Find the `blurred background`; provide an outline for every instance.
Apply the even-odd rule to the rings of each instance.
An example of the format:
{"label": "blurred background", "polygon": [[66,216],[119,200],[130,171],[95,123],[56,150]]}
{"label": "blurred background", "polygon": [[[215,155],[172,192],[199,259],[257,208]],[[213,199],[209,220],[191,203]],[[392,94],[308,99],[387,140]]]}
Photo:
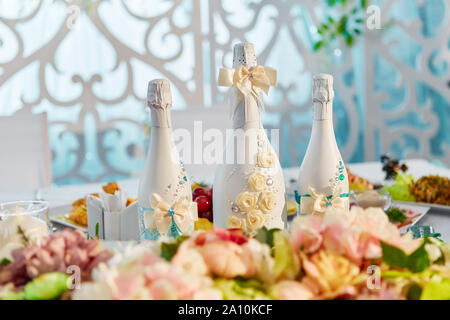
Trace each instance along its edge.
{"label": "blurred background", "polygon": [[[450,167],[450,0],[387,0],[383,1],[319,0],[159,0],[0,0],[0,116],[46,113],[48,123],[42,136],[48,135],[51,151],[51,179],[57,185],[121,179],[138,175],[144,163],[145,148],[149,135],[149,120],[145,105],[148,80],[165,77],[171,82],[175,110],[192,114],[214,114],[214,109],[224,107],[226,90],[216,86],[218,68],[232,65],[231,49],[235,43],[245,41],[254,43],[259,64],[278,68],[279,86],[270,90],[263,119],[265,128],[280,128],[280,159],[283,167],[298,166],[302,159],[309,139],[312,119],[311,86],[312,74],[320,72],[332,73],[335,78],[334,122],[337,141],[346,163],[378,160],[380,155],[387,152],[398,158],[425,158]],[[15,136],[26,128],[25,121],[9,130],[0,130],[0,141],[15,145]],[[0,153],[7,154],[9,149],[4,146]]]}

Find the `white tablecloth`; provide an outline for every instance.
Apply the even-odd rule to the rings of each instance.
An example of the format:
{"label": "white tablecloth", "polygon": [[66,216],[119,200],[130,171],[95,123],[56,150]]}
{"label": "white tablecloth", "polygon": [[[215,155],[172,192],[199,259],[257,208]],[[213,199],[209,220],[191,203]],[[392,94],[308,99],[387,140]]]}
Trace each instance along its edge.
{"label": "white tablecloth", "polygon": [[[103,183],[86,184],[63,186],[55,186],[41,190],[41,197],[50,203],[51,207],[70,204],[76,199],[83,197],[90,193],[97,192],[100,190]],[[418,224],[423,225],[430,225],[434,227],[435,231],[441,233],[443,240],[450,241],[450,212],[431,209]],[[384,173],[381,169],[381,163],[377,162],[366,162],[350,164],[348,166],[351,171],[367,179],[373,183],[382,183],[384,178]],[[435,174],[450,177],[450,170],[446,168],[434,165],[425,160],[417,159],[419,160],[406,160],[410,173],[418,178],[424,175]],[[29,200],[35,199],[35,192],[34,190],[19,192],[0,192],[0,201]],[[120,180],[119,185],[122,189],[126,190],[130,196],[135,197],[137,193],[138,183],[138,179]],[[286,184],[288,191],[296,184],[292,181],[297,179],[299,168],[285,168],[284,172]],[[201,180],[211,183],[212,178],[208,177]]]}

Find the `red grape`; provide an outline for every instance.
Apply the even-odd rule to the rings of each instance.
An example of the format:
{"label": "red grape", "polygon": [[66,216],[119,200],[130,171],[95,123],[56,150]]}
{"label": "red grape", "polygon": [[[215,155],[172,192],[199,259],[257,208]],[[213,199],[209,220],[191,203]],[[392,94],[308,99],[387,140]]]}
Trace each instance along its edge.
{"label": "red grape", "polygon": [[210,209],[211,205],[211,201],[208,196],[204,195],[201,195],[196,197],[195,202],[197,202],[198,212],[202,213],[207,211]]}
{"label": "red grape", "polygon": [[209,187],[206,191],[206,195],[211,199],[213,198],[213,188],[211,187],[210,189]]}
{"label": "red grape", "polygon": [[212,223],[213,223],[213,214],[211,210],[209,210],[201,213],[201,217],[207,219]]}
{"label": "red grape", "polygon": [[207,190],[206,192],[205,188],[201,187],[198,187],[194,189],[192,193],[193,199],[195,201],[197,197],[205,195],[207,195]]}

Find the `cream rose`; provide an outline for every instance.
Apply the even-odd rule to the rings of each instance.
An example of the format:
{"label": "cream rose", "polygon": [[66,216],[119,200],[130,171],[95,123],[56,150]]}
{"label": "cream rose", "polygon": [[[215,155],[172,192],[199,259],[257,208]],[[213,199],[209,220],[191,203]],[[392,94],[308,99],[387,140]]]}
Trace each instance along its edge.
{"label": "cream rose", "polygon": [[240,218],[235,215],[232,215],[227,218],[227,227],[229,228],[244,229],[244,219]]}
{"label": "cream rose", "polygon": [[269,151],[270,152],[259,152],[257,156],[257,163],[259,167],[266,168],[271,168],[275,166],[275,163],[276,159],[275,154]]}
{"label": "cream rose", "polygon": [[249,177],[248,182],[249,185],[251,190],[257,192],[263,191],[266,187],[266,177],[262,174],[259,172],[255,172]]}
{"label": "cream rose", "polygon": [[261,211],[266,214],[272,211],[276,205],[276,201],[274,193],[269,191],[265,191],[260,194],[259,203],[258,201],[258,206]]}
{"label": "cream rose", "polygon": [[239,207],[241,211],[248,211],[255,208],[258,200],[258,194],[253,192],[249,192],[245,191],[246,192],[241,192],[237,197],[236,202]]}
{"label": "cream rose", "polygon": [[246,220],[246,224],[248,229],[253,230],[257,230],[261,228],[263,226],[264,222],[264,215],[261,210],[255,209],[253,209],[247,213]]}

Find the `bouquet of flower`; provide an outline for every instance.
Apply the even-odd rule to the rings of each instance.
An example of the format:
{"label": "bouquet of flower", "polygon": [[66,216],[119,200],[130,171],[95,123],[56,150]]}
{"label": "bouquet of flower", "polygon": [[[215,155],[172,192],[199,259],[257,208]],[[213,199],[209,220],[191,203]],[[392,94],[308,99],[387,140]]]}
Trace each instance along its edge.
{"label": "bouquet of flower", "polygon": [[[434,238],[414,239],[409,233],[402,236],[381,209],[354,207],[348,214],[331,208],[322,216],[303,216],[295,219],[290,234],[286,231],[262,229],[254,239],[245,237],[240,229],[216,230],[195,233],[190,237],[182,237],[170,243],[163,243],[152,250],[138,246],[122,256],[116,256],[105,266],[99,267],[94,274],[94,282],[84,285],[91,294],[86,296],[86,291],[75,292],[74,298],[90,298],[94,297],[121,299],[256,299],[450,299],[450,246]],[[120,288],[124,284],[128,289]],[[98,295],[104,290],[104,295]]]}
{"label": "bouquet of flower", "polygon": [[[63,231],[44,238],[39,245],[33,244],[23,248],[19,248],[12,251],[12,261],[2,261],[0,268],[0,299],[51,299],[58,298],[73,286],[73,281],[87,281],[91,279],[91,273],[94,268],[111,258],[113,254],[104,248],[101,242],[95,239],[87,240],[82,232],[67,229]],[[70,274],[75,274],[75,279],[70,278]]]}
{"label": "bouquet of flower", "polygon": [[[191,236],[182,236],[171,242],[153,242],[136,245],[114,254],[111,259],[97,258],[86,264],[86,270],[92,270],[79,289],[64,291],[73,299],[283,299],[450,299],[450,246],[434,238],[414,239],[410,233],[402,235],[381,209],[354,207],[347,213],[331,207],[322,215],[301,216],[294,219],[291,231],[262,229],[254,238],[247,238],[240,229],[197,231]],[[24,297],[53,298],[60,297],[55,293],[62,291],[63,278],[55,276],[54,272],[59,268],[47,267],[36,273],[30,268],[26,279],[20,281],[34,290],[34,295]],[[2,295],[14,281],[9,275],[0,282],[0,298],[23,298],[23,296]],[[9,266],[1,267],[0,274],[16,274],[15,268],[19,268],[17,253]],[[36,294],[36,290],[44,287],[46,295]],[[47,277],[47,286],[42,286],[41,277]],[[47,263],[53,266],[50,254]]]}

